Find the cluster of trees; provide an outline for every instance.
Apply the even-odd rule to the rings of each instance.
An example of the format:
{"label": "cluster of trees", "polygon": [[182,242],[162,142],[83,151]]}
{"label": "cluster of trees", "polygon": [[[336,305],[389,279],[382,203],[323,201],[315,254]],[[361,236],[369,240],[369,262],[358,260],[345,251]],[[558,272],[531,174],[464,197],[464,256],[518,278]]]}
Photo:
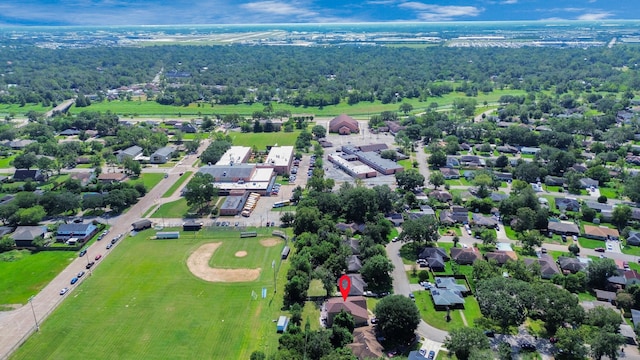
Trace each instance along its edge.
{"label": "cluster of trees", "polygon": [[[574,49],[527,48],[517,49],[453,49],[442,47],[423,49],[376,47],[333,47],[329,50],[321,47],[296,48],[278,47],[260,47],[236,45],[216,48],[172,46],[133,48],[99,48],[57,50],[38,48],[28,44],[8,48],[0,57],[5,75],[0,81],[2,85],[15,84],[0,96],[1,103],[40,103],[51,106],[77,94],[97,94],[99,101],[104,99],[107,90],[147,82],[163,68],[187,74],[183,77],[166,76],[162,81],[163,90],[155,100],[163,104],[184,105],[197,101],[225,104],[260,102],[276,100],[299,106],[323,106],[337,103],[346,98],[351,105],[363,101],[401,102],[405,97],[425,101],[457,91],[471,97],[497,89],[511,88],[534,92],[553,90],[565,106],[575,106],[575,95],[586,91],[609,92],[640,89],[640,78],[633,65],[638,57],[638,50],[633,47]],[[507,107],[508,114],[537,113],[525,108],[527,98],[512,96],[501,99]],[[608,98],[595,95],[587,100],[602,111],[612,106]],[[610,71],[625,66],[629,66],[629,71]],[[177,83],[181,86],[168,86]]]}
{"label": "cluster of trees", "polygon": [[229,135],[224,135],[221,133],[216,133],[216,138],[207,148],[200,156],[200,159],[203,164],[214,164],[218,162],[222,156],[232,145],[232,141]]}

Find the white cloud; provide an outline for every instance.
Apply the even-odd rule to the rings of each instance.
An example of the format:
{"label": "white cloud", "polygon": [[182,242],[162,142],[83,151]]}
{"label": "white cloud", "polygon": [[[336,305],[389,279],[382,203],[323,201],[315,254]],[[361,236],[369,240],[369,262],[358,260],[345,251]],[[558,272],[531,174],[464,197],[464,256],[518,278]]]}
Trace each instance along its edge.
{"label": "white cloud", "polygon": [[243,4],[240,7],[251,12],[267,14],[284,17],[312,18],[318,15],[318,13],[304,7],[299,4],[289,3],[278,1],[269,1],[261,1]]}
{"label": "white cloud", "polygon": [[398,0],[369,0],[371,1],[366,1],[366,4],[369,5],[389,5],[394,4],[398,2]]}
{"label": "white cloud", "polygon": [[600,12],[596,13],[588,13],[581,15],[576,19],[579,20],[583,20],[588,21],[601,20],[606,19],[612,16],[613,14],[609,12]]}
{"label": "white cloud", "polygon": [[474,17],[479,15],[483,10],[473,6],[445,6],[421,3],[422,2],[406,2],[398,5],[399,7],[416,11],[420,20],[427,21],[447,21],[452,20],[458,17]]}
{"label": "white cloud", "polygon": [[502,4],[508,4],[506,5],[513,4],[517,4],[518,2],[518,0],[505,0],[500,3]]}

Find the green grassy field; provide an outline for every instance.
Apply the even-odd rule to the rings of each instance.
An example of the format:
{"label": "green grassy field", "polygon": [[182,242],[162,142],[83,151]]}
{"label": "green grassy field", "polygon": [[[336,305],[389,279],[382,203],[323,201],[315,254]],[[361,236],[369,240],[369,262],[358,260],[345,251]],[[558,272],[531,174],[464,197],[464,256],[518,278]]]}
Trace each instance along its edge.
{"label": "green grassy field", "polygon": [[283,132],[261,133],[237,133],[233,132],[229,133],[232,139],[234,146],[242,146],[251,147],[256,146],[258,150],[266,150],[267,146],[275,145],[276,144],[280,146],[294,146],[300,131],[289,132],[291,133]]}
{"label": "green grassy field", "polygon": [[149,217],[156,218],[181,218],[188,212],[189,208],[185,198],[181,198],[175,201],[163,204]]}
{"label": "green grassy field", "polygon": [[161,197],[166,198],[172,196],[175,191],[188,179],[193,172],[191,171],[187,171],[166,191]]}
{"label": "green grassy field", "polygon": [[604,248],[605,246],[605,242],[601,240],[590,239],[582,237],[579,237],[578,241],[580,246],[584,248],[592,249],[599,248]]}
{"label": "green grassy field", "polygon": [[142,173],[139,178],[135,179],[128,180],[127,182],[133,185],[138,183],[142,183],[148,191],[157,185],[164,177],[164,173]]}
{"label": "green grassy field", "polygon": [[15,159],[16,155],[16,154],[13,155],[0,157],[0,168],[4,169],[8,168],[12,166],[11,164],[14,159]]}
{"label": "green grassy field", "polygon": [[70,263],[77,256],[77,252],[53,251],[48,251],[32,254],[28,251],[19,251],[15,250],[0,255],[0,307],[4,304],[25,304],[30,296],[34,295],[42,289]]}
{"label": "green grassy field", "polygon": [[[278,334],[272,321],[282,314],[282,287],[285,282],[288,263],[284,262],[278,274],[279,291],[274,294],[272,260],[278,259],[282,246],[264,247],[258,242],[262,237],[241,239],[237,231],[218,230],[189,233],[179,240],[147,240],[154,234],[154,230],[147,230],[132,238],[124,239],[103,262],[61,305],[41,326],[41,331],[28,340],[14,355],[13,359],[76,359],[81,358],[118,359],[247,359],[253,350],[261,350],[270,355],[277,347]],[[263,270],[258,280],[244,283],[210,283],[197,278],[187,269],[186,258],[203,243],[223,242],[212,258],[212,263],[227,267],[242,266],[259,267]],[[243,259],[229,255],[238,250],[245,250],[250,254]],[[262,300],[259,295],[263,286],[267,288],[268,297]],[[252,300],[251,291],[258,293],[258,300]],[[271,234],[266,230],[257,230],[264,235]]]}

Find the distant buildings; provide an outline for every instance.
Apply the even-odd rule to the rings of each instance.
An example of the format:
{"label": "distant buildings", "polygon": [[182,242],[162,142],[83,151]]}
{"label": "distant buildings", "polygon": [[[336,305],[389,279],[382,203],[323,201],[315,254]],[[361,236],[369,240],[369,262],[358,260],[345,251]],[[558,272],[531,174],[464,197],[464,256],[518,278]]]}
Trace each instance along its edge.
{"label": "distant buildings", "polygon": [[343,135],[347,135],[355,133],[355,134],[359,133],[359,126],[357,121],[351,117],[345,114],[341,114],[333,119],[329,122],[329,133],[337,133]]}

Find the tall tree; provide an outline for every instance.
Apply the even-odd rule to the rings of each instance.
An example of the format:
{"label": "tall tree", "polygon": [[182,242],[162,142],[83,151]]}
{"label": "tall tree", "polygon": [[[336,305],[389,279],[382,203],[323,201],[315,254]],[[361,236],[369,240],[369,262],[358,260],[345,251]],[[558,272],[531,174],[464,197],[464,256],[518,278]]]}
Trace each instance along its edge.
{"label": "tall tree", "polygon": [[400,295],[391,295],[381,299],[374,308],[374,313],[379,321],[378,325],[378,329],[389,342],[393,344],[404,344],[415,339],[415,331],[420,321],[420,313],[414,302],[407,297]]}
{"label": "tall tree", "polygon": [[393,281],[390,274],[394,267],[390,260],[386,256],[380,255],[376,255],[366,260],[360,271],[364,280],[367,284],[367,289],[376,293],[381,293],[388,292],[392,289]]}
{"label": "tall tree", "polygon": [[396,180],[399,187],[406,191],[412,191],[419,187],[423,186],[425,179],[423,175],[419,173],[416,169],[408,169],[410,170],[403,171],[395,174]]}
{"label": "tall tree", "polygon": [[483,350],[490,349],[490,342],[481,329],[473,327],[462,327],[453,329],[445,339],[444,345],[450,352],[455,354],[458,360],[467,360],[473,352],[478,352]]}
{"label": "tall tree", "polygon": [[401,241],[412,241],[420,245],[426,245],[430,243],[435,242],[439,239],[438,224],[434,217],[428,216],[424,216],[419,218],[406,220],[403,224],[402,232],[399,237]]}

